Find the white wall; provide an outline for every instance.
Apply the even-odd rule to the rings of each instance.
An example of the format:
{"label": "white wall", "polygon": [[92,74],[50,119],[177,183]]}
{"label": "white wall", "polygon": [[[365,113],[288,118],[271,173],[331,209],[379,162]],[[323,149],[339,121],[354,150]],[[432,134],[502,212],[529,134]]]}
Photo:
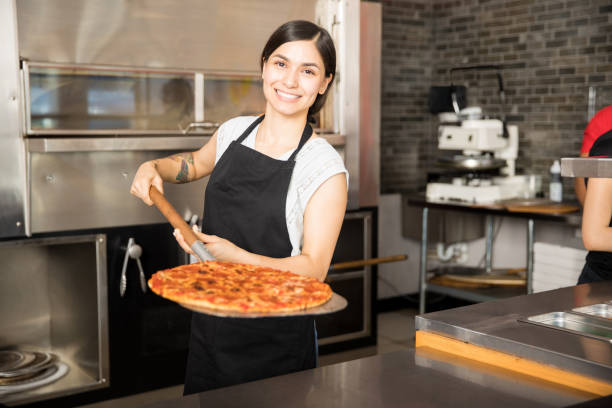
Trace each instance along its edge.
{"label": "white wall", "polygon": [[402,234],[401,194],[396,194],[390,195],[381,195],[379,199],[378,226],[378,256],[381,257],[404,254],[410,257],[405,261],[378,265],[378,299],[394,297],[405,294],[410,294],[418,292],[418,280],[420,252],[420,241],[404,238]]}

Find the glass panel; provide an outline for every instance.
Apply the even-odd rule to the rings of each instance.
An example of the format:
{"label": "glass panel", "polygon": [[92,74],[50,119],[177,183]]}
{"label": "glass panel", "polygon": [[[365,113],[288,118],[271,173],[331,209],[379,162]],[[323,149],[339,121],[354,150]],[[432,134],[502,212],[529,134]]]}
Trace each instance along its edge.
{"label": "glass panel", "polygon": [[257,77],[231,76],[217,76],[205,75],[204,80],[204,115],[205,121],[221,123],[235,116],[248,115],[258,115],[264,113],[266,104],[262,89],[262,83],[261,78]]}
{"label": "glass panel", "polygon": [[178,132],[183,127],[194,121],[194,84],[193,73],[160,73],[71,68],[41,67],[31,66],[29,76],[30,118],[32,131],[65,130],[153,130]]}
{"label": "glass panel", "polygon": [[587,120],[590,121],[594,115],[602,109],[608,106],[612,105],[612,85],[600,85],[596,86],[590,86],[588,89],[588,99],[587,116]]}
{"label": "glass panel", "polygon": [[612,104],[612,85],[603,85],[595,87],[596,94],[595,113],[602,109]]}
{"label": "glass panel", "polygon": [[[368,257],[364,246],[365,222],[364,218],[345,218],[341,228],[341,230],[332,259],[332,264],[336,263],[362,260]],[[339,272],[331,272],[334,273],[341,273],[349,271],[361,270],[364,267],[355,267],[348,269],[343,269]]]}
{"label": "glass panel", "polygon": [[[346,298],[348,302],[348,306],[343,310],[332,314],[317,316],[315,320],[319,339],[339,335],[360,332],[365,329],[364,324],[364,315],[371,312],[365,309],[364,298],[364,289],[365,281],[364,277],[356,277],[354,278],[336,281],[330,280],[329,283],[333,291]],[[363,337],[369,335],[364,333]]]}

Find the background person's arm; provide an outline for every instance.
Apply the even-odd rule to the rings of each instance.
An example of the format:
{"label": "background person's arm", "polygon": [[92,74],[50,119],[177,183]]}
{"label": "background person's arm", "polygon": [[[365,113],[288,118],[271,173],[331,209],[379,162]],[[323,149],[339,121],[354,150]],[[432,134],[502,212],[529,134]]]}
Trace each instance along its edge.
{"label": "background person's arm", "polygon": [[606,178],[590,178],[586,192],[582,221],[582,232],[583,244],[587,250],[612,252],[612,229],[609,225],[612,217],[612,179]]}

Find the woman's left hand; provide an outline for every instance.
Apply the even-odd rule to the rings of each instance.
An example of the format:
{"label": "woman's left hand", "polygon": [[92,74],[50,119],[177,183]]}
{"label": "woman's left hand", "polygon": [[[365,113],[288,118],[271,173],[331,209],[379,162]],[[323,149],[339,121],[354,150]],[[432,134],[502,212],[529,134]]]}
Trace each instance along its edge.
{"label": "woman's left hand", "polygon": [[[199,231],[194,225],[193,230],[199,240],[200,240],[205,244],[207,249],[216,260],[230,262],[239,262],[239,255],[242,250],[231,242],[218,236],[205,234]],[[192,249],[188,245],[179,229],[175,229],[173,234],[181,247],[188,253],[195,255]]]}

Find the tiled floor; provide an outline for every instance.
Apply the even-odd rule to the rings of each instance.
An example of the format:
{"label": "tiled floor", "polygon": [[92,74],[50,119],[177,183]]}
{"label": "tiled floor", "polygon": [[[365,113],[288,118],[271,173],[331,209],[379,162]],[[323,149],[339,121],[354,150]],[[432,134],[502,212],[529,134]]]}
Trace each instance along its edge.
{"label": "tiled floor", "polygon": [[[321,356],[319,362],[321,366],[339,363],[369,356],[391,352],[414,347],[415,333],[414,317],[417,313],[417,309],[403,309],[397,311],[382,313],[377,316],[378,328],[377,346],[356,349],[338,353]],[[177,398],[181,396],[183,387],[180,385],[118,399],[101,402],[84,406],[88,408],[130,408],[143,406],[158,401]]]}

